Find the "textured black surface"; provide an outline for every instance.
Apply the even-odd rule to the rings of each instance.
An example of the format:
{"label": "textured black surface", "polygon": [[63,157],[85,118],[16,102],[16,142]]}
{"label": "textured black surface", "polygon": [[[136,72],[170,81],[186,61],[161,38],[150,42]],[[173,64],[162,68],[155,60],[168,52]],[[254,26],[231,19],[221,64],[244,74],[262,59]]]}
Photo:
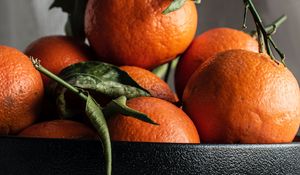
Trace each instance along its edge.
{"label": "textured black surface", "polygon": [[[200,174],[251,174],[255,175],[264,174],[280,174],[285,175],[289,174],[294,175],[300,174],[300,143],[267,145],[202,145],[180,144],[162,144],[140,143],[113,142],[113,174],[118,175],[136,175],[151,174],[156,175],[161,174],[166,175],[170,174],[175,175]],[[67,140],[45,139],[33,139],[6,137],[0,137],[0,174],[7,175],[92,175],[104,174],[103,155],[102,157],[101,143],[97,141],[83,141]]]}

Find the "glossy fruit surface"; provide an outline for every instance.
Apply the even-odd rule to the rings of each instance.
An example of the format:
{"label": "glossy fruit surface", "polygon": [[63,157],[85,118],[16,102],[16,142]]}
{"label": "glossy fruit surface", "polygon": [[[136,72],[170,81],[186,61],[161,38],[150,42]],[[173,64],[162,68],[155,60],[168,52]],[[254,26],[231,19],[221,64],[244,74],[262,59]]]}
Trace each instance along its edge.
{"label": "glossy fruit surface", "polygon": [[166,101],[157,98],[149,97],[137,97],[139,98],[134,98],[128,101],[127,105],[132,108],[146,114],[155,122],[160,125],[153,125],[139,120],[134,118],[120,115],[113,117],[108,120],[108,124],[112,140],[117,141],[145,142],[161,142],[184,143],[198,143],[200,142],[198,133],[193,123],[190,119],[181,109],[170,103]]}
{"label": "glossy fruit surface", "polygon": [[282,143],[291,142],[294,138],[298,130],[300,122],[300,98],[299,87],[297,81],[291,72],[284,66],[271,60],[271,58],[265,54],[255,53],[250,51],[240,50],[231,50],[219,54],[214,58],[198,68],[189,81],[183,95],[184,109],[194,122],[197,128],[202,141],[208,143]]}
{"label": "glossy fruit surface", "polygon": [[133,66],[122,66],[119,68],[128,73],[131,78],[136,81],[139,85],[145,89],[154,97],[162,99],[173,103],[178,102],[178,99],[176,95],[171,89],[168,84],[151,72],[145,69]]}
{"label": "glossy fruit surface", "polygon": [[[47,36],[39,39],[31,43],[26,49],[25,54],[29,56],[40,59],[41,65],[50,71],[55,74],[59,74],[60,71],[66,67],[79,62],[88,61],[92,55],[91,51],[87,45],[78,41],[71,37],[65,36]],[[42,75],[43,81],[46,86],[50,80],[46,76]]]}
{"label": "glossy fruit surface", "polygon": [[187,0],[182,8],[166,15],[161,13],[171,4],[172,0],[121,0],[89,0],[87,6],[85,16],[85,32],[90,44],[102,61],[112,63],[120,66],[125,65],[136,66],[148,69],[154,68],[175,58],[185,50],[191,42],[195,34],[197,25],[197,12],[194,2]]}

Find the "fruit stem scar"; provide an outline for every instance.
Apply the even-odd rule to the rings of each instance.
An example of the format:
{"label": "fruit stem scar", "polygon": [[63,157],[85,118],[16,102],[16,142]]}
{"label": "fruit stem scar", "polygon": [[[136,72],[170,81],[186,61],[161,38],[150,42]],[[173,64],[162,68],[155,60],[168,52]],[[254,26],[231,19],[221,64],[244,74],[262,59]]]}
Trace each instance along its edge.
{"label": "fruit stem scar", "polygon": [[32,63],[37,70],[42,73],[46,76],[58,83],[72,92],[76,94],[81,98],[86,101],[88,97],[85,95],[83,91],[78,89],[65,81],[48,70],[42,66],[40,60],[36,58],[32,57],[30,57],[30,59]]}

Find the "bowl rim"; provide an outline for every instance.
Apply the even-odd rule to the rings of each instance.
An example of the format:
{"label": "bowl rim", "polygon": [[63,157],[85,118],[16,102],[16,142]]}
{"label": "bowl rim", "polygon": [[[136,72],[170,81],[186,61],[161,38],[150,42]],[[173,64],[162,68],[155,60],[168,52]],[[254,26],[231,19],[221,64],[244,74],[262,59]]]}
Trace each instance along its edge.
{"label": "bowl rim", "polygon": [[[208,148],[206,147],[215,148],[230,148],[228,147],[237,148],[268,148],[273,147],[271,148],[281,147],[279,148],[286,147],[300,147],[300,142],[283,143],[267,144],[223,144],[225,143],[220,144],[196,143],[180,143],[158,142],[138,142],[118,141],[112,141],[112,144],[119,145],[148,145],[159,146],[186,147],[199,147]],[[81,143],[85,142],[94,143],[100,143],[100,140],[90,139],[74,139],[54,138],[50,138],[30,137],[8,136],[0,136],[0,142],[5,140],[16,141],[20,141],[47,142],[66,142]]]}

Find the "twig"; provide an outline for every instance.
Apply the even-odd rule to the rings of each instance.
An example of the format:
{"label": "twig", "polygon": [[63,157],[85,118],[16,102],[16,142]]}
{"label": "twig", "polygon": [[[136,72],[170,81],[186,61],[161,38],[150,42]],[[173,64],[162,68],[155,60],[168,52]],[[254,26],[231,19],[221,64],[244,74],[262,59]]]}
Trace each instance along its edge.
{"label": "twig", "polygon": [[45,75],[54,80],[58,83],[66,88],[72,92],[78,95],[84,100],[86,101],[88,97],[80,90],[76,88],[70,84],[60,78],[51,72],[46,69],[40,64],[40,60],[36,58],[30,57],[31,62],[32,62],[36,69]]}
{"label": "twig", "polygon": [[[264,51],[264,47],[266,50],[266,51],[270,56],[273,60],[276,60],[272,52],[271,46],[273,46],[276,51],[281,58],[281,62],[285,65],[284,59],[285,61],[285,56],[279,49],[276,45],[274,41],[273,42],[272,34],[268,33],[265,28],[262,20],[253,3],[252,0],[243,0],[246,6],[250,6],[248,7],[254,19],[256,26],[258,34],[259,40],[259,44],[260,48],[259,50],[262,54]],[[274,31],[270,33],[272,33],[276,30],[276,26],[274,26]],[[278,22],[282,22],[282,20],[281,20]]]}

